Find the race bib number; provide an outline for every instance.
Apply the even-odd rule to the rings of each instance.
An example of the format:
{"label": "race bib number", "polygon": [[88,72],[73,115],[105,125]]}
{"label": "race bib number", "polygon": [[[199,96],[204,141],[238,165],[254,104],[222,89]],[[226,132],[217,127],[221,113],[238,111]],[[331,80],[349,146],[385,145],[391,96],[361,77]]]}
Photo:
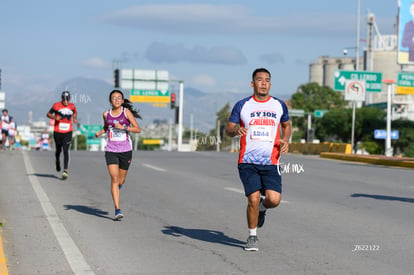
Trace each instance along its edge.
{"label": "race bib number", "polygon": [[251,140],[261,141],[272,142],[274,139],[273,134],[274,130],[274,126],[256,125],[252,126],[251,127],[250,136]]}
{"label": "race bib number", "polygon": [[110,141],[116,141],[114,142],[124,141],[128,138],[126,138],[127,133],[123,130],[120,130],[115,128],[111,128],[109,137]]}
{"label": "race bib number", "polygon": [[66,123],[60,122],[58,128],[60,129],[58,130],[65,131],[69,131],[70,127],[70,123]]}

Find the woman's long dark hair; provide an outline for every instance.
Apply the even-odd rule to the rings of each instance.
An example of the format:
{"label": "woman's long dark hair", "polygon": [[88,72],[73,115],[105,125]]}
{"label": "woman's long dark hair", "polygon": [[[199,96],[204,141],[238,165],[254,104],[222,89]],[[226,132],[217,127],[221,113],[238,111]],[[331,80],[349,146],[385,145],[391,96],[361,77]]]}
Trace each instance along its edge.
{"label": "woman's long dark hair", "polygon": [[123,95],[122,91],[115,89],[116,90],[112,90],[109,96],[109,102],[111,102],[111,98],[114,92],[115,93],[120,93],[124,102],[122,105],[124,107],[130,110],[134,117],[137,118],[142,119],[141,114],[140,116],[139,111],[134,109],[133,106],[133,105],[128,99],[124,98],[124,93]]}

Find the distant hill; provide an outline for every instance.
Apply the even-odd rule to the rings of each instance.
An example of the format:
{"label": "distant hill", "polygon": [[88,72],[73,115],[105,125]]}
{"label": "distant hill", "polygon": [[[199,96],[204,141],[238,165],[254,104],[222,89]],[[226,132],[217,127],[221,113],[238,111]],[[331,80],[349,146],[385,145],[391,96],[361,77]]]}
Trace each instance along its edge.
{"label": "distant hill", "polygon": [[[110,108],[109,99],[109,94],[114,86],[102,80],[78,77],[66,81],[57,86],[54,90],[36,94],[7,94],[6,101],[6,105],[10,113],[18,124],[27,124],[29,121],[29,112],[32,113],[32,121],[47,120],[46,115],[53,103],[60,100],[60,95],[63,90],[70,90],[73,104],[75,102],[78,112],[78,116],[80,124],[102,124],[102,112]],[[184,87],[184,123],[185,127],[190,127],[190,121],[191,113],[193,118],[193,127],[202,132],[206,132],[215,127],[216,112],[220,110],[226,103],[230,103],[231,107],[239,99],[249,96],[251,91],[246,91],[246,93],[233,93],[229,92],[217,93],[207,93],[191,87]],[[147,103],[134,103],[134,107],[140,110],[143,119],[138,123],[143,127],[153,123],[154,120],[169,121],[170,119],[174,121],[175,113],[169,106],[165,107],[155,107],[151,104]],[[284,100],[290,99],[290,95],[274,95]],[[129,96],[126,92],[124,96]]]}

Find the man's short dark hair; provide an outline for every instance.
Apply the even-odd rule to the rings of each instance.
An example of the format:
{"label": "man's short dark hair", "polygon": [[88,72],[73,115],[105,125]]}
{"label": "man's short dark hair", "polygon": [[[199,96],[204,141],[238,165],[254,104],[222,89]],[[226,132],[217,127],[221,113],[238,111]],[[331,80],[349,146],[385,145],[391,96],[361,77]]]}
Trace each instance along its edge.
{"label": "man's short dark hair", "polygon": [[257,73],[262,72],[268,73],[270,78],[271,78],[271,74],[270,71],[269,71],[265,68],[258,68],[256,69],[255,69],[252,75],[252,79],[254,82],[254,79]]}

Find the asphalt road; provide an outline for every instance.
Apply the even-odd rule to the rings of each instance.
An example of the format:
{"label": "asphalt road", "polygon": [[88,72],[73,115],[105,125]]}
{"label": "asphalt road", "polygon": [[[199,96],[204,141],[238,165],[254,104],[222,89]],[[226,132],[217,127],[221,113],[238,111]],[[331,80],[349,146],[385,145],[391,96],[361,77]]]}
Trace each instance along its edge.
{"label": "asphalt road", "polygon": [[414,210],[414,169],[392,168],[323,159],[312,156],[287,155],[282,157],[283,186],[282,203],[278,208],[269,211],[264,227],[258,231],[260,252],[244,252],[243,247],[248,234],[245,215],[246,202],[236,168],[237,155],[228,153],[135,152],[125,187],[121,191],[121,205],[125,218],[119,222],[113,221],[114,210],[109,188],[110,180],[106,167],[103,152],[72,151],[69,179],[63,182],[54,168],[53,152],[1,152],[0,153],[0,220],[3,224],[1,231],[9,274],[252,274],[412,274],[414,269]]}

